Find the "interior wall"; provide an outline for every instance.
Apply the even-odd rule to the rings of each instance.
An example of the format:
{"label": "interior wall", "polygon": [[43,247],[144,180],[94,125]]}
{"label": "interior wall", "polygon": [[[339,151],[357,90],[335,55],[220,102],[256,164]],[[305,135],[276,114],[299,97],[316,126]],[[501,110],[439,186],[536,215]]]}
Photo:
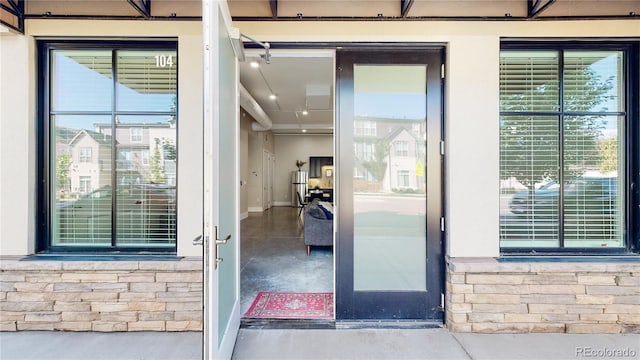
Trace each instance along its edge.
{"label": "interior wall", "polygon": [[297,170],[295,164],[296,160],[301,160],[307,163],[300,169],[308,171],[309,161],[309,156],[334,156],[333,141],[333,135],[320,134],[314,135],[280,135],[275,136],[276,169],[274,183],[274,206],[290,206],[292,202],[291,198],[292,194],[290,177],[291,171]]}
{"label": "interior wall", "polygon": [[[263,151],[266,150],[272,154],[275,153],[274,137],[272,131],[260,131],[262,132],[253,131],[249,125],[247,136],[248,140],[248,147],[247,192],[247,212],[262,212],[263,210],[263,164]],[[248,113],[241,109],[241,121],[247,121],[251,123],[256,120]]]}
{"label": "interior wall", "polygon": [[[445,110],[445,206],[447,255],[454,257],[498,257],[499,253],[499,50],[501,38],[579,38],[640,37],[640,28],[637,21],[627,20],[595,20],[591,21],[553,21],[465,22],[461,21],[353,22],[298,22],[294,21],[270,22],[234,22],[241,31],[263,41],[278,42],[417,42],[443,44],[447,47]],[[294,164],[289,160],[279,158],[279,162],[287,169]],[[285,198],[281,181],[276,196]]]}
{"label": "interior wall", "polygon": [[242,108],[240,111],[240,186],[240,219],[245,219],[248,215],[248,190],[249,168],[249,133],[251,130],[251,120],[244,116],[245,112]]}
{"label": "interior wall", "polygon": [[3,155],[0,164],[0,211],[1,215],[0,234],[0,254],[5,255],[30,255],[35,251],[36,183],[36,123],[36,59],[35,38],[40,37],[85,38],[89,37],[110,39],[157,37],[177,38],[179,65],[178,72],[179,102],[178,117],[178,193],[177,256],[201,256],[202,249],[192,245],[192,240],[202,232],[202,26],[202,22],[142,21],[110,21],[34,19],[26,21],[26,35],[4,35],[0,37],[0,88],[2,92],[0,98],[0,150]]}

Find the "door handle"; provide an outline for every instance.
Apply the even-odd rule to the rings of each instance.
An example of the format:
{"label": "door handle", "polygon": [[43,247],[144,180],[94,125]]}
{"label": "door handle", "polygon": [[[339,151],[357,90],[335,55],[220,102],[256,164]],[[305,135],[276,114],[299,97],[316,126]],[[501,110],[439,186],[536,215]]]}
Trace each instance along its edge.
{"label": "door handle", "polygon": [[192,244],[195,246],[203,245],[204,243],[203,239],[203,235],[198,235],[197,237],[193,239]]}
{"label": "door handle", "polygon": [[219,263],[223,261],[223,258],[218,257],[219,250],[219,246],[227,243],[227,241],[231,239],[231,234],[227,235],[224,239],[219,239],[218,236],[218,226],[214,227],[215,234],[215,238],[214,259],[215,257],[214,266],[214,270],[216,270],[218,266]]}

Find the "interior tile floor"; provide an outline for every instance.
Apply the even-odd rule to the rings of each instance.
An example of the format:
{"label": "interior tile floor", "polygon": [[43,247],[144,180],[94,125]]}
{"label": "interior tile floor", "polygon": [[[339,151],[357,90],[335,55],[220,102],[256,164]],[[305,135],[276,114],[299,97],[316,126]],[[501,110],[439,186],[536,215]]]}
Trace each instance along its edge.
{"label": "interior tile floor", "polygon": [[273,207],[262,213],[249,213],[249,217],[241,221],[241,300],[241,314],[245,314],[260,291],[285,292],[332,292],[334,275],[333,268],[333,247],[312,247],[311,255],[307,257],[304,238],[302,217],[298,217],[299,208],[287,207]]}

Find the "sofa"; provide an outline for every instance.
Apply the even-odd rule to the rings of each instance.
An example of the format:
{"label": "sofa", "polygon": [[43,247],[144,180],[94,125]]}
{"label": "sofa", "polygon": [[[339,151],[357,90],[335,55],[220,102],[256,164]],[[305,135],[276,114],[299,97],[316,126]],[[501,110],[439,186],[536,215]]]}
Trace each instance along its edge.
{"label": "sofa", "polygon": [[310,203],[308,204],[304,210],[304,242],[307,248],[307,256],[310,256],[311,246],[333,246],[333,209],[330,203],[319,201],[319,199],[315,199]]}

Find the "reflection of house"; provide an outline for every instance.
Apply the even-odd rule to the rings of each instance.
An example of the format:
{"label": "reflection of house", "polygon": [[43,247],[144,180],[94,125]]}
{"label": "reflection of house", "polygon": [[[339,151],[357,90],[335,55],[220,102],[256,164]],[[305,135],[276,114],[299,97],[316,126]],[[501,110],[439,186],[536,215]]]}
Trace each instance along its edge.
{"label": "reflection of house", "polygon": [[354,151],[355,155],[354,178],[362,181],[363,189],[376,190],[387,192],[408,189],[416,191],[424,191],[425,185],[424,163],[425,155],[425,142],[426,134],[424,126],[424,119],[362,118],[355,118],[354,133]]}
{"label": "reflection of house", "polygon": [[111,171],[110,167],[111,149],[111,136],[88,130],[81,129],[69,143],[71,150],[71,159],[69,177],[71,191],[83,194],[87,193],[96,188],[111,184]]}

